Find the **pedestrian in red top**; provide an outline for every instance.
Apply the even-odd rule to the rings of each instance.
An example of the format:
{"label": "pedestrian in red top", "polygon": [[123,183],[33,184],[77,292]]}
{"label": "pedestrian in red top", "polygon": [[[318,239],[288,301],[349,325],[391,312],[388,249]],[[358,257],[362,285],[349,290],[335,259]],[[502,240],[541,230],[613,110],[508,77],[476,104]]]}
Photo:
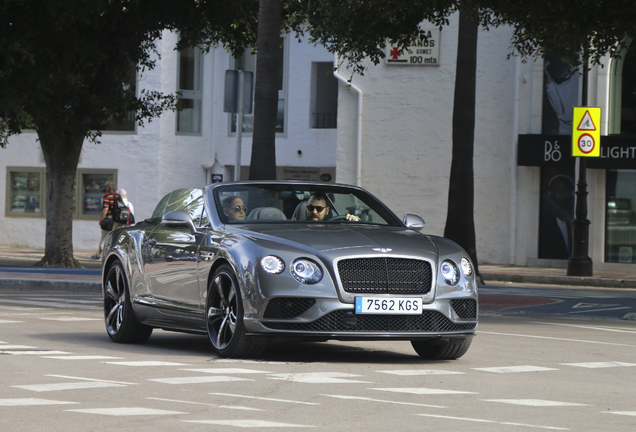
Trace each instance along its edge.
{"label": "pedestrian in red top", "polygon": [[105,239],[110,232],[120,228],[122,224],[113,221],[112,211],[115,200],[115,189],[114,182],[109,180],[105,182],[105,188],[106,190],[103,199],[103,208],[99,223],[101,230],[101,238],[98,251],[98,254],[92,256],[93,259],[101,259],[101,256]]}

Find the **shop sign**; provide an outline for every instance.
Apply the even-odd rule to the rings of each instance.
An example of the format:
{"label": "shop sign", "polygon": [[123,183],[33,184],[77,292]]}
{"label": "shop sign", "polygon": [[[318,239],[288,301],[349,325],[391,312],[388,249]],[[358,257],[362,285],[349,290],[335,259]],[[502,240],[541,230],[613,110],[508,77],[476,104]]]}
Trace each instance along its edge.
{"label": "shop sign", "polygon": [[404,49],[400,50],[398,46],[393,44],[387,40],[386,45],[386,65],[405,65],[428,66],[436,66],[440,64],[439,50],[440,42],[440,29],[425,29],[426,38],[413,41],[412,44]]}

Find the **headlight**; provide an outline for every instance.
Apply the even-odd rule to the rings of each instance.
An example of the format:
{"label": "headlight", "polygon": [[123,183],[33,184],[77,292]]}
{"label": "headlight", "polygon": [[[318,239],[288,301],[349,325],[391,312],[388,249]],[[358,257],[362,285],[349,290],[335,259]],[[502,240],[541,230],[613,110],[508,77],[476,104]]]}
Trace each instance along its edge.
{"label": "headlight", "polygon": [[472,265],[468,259],[464,257],[464,258],[461,259],[461,263],[460,263],[462,271],[465,276],[471,276],[473,272],[473,268]]}
{"label": "headlight", "polygon": [[453,286],[457,284],[459,280],[459,270],[457,266],[453,261],[449,260],[444,260],[441,265],[440,270],[442,277],[447,284]]}
{"label": "headlight", "polygon": [[320,266],[316,263],[308,259],[300,258],[292,262],[291,267],[291,272],[295,279],[300,282],[304,284],[314,284],[319,282],[322,278],[323,274]]}
{"label": "headlight", "polygon": [[276,256],[270,255],[262,258],[261,261],[261,266],[267,273],[276,274],[283,272],[285,265],[283,260]]}

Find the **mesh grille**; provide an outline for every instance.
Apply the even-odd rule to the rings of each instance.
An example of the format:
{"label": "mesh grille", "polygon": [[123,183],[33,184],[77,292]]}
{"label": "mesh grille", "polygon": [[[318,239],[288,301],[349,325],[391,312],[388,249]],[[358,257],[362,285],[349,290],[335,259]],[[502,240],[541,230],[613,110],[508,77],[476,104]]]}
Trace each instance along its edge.
{"label": "mesh grille", "polygon": [[465,319],[477,319],[477,304],[476,300],[472,299],[453,299],[450,303],[453,309],[460,318]]}
{"label": "mesh grille", "polygon": [[464,324],[455,324],[438,311],[426,311],[421,315],[412,316],[408,315],[395,316],[391,315],[357,315],[344,311],[334,311],[310,323],[262,323],[271,329],[280,330],[318,332],[414,332],[437,332],[468,331],[476,328],[476,323]]}
{"label": "mesh grille", "polygon": [[342,260],[338,262],[338,271],[344,290],[349,293],[362,294],[425,294],[430,292],[431,288],[432,275],[430,263],[420,260],[396,258],[360,258]]}
{"label": "mesh grille", "polygon": [[294,318],[302,314],[310,308],[316,303],[316,300],[312,298],[273,298],[268,304],[263,318],[278,319],[285,319]]}

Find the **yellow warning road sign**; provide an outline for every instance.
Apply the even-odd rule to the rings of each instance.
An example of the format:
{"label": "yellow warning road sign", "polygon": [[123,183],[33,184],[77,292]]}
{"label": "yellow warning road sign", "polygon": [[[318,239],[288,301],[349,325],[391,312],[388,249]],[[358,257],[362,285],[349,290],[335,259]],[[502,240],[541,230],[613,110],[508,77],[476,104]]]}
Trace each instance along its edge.
{"label": "yellow warning road sign", "polygon": [[572,156],[589,157],[600,157],[600,131],[601,107],[574,107],[573,116],[572,147]]}

